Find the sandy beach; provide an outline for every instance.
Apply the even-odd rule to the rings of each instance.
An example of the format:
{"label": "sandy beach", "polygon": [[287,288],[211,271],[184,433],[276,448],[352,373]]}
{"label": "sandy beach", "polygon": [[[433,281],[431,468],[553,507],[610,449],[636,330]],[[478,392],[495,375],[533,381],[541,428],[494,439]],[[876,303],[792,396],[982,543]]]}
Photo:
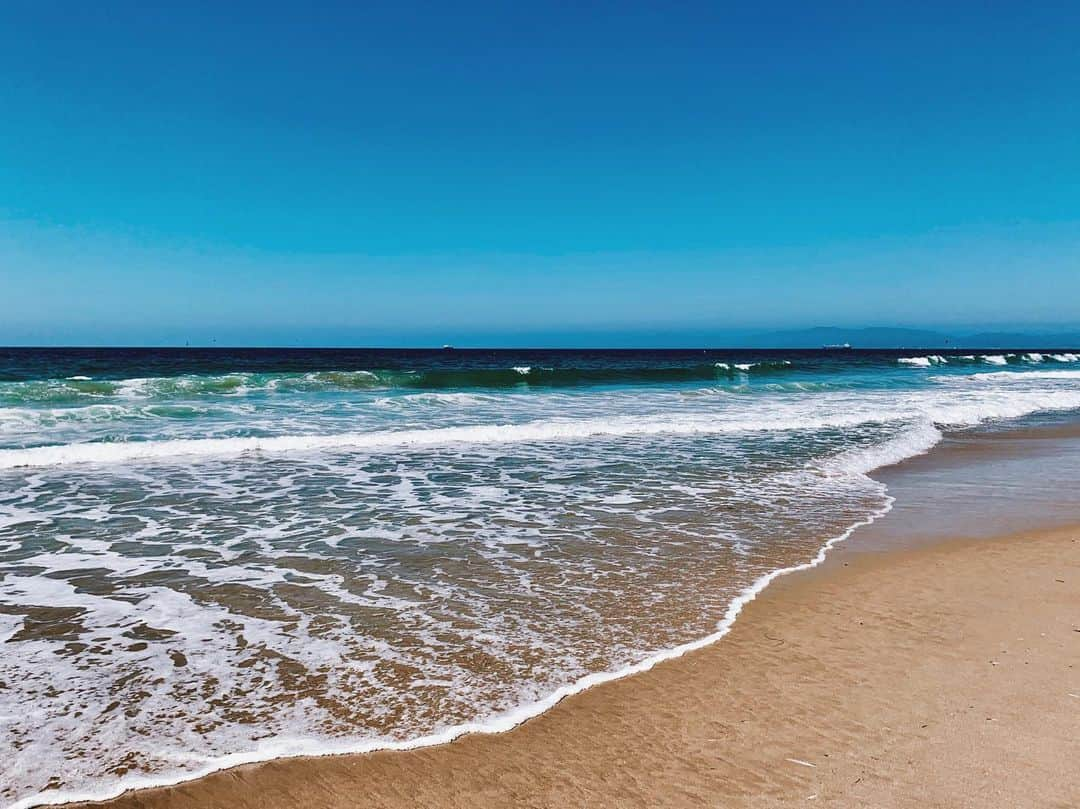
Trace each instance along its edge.
{"label": "sandy beach", "polygon": [[784,806],[804,803],[845,807],[1072,807],[1080,802],[1080,629],[1080,527],[983,540],[946,542],[904,551],[872,552],[840,547],[821,568],[780,579],[746,609],[730,634],[716,645],[565,700],[552,711],[505,734],[467,737],[447,746],[403,753],[286,760],[237,768],[179,786],[127,794],[105,805],[112,807],[171,807]]}

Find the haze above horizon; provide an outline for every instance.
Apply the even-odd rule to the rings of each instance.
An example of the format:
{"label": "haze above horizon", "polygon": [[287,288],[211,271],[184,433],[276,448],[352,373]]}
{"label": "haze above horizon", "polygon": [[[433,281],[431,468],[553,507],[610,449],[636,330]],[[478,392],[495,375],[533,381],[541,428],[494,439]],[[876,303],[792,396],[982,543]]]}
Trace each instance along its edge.
{"label": "haze above horizon", "polygon": [[96,8],[51,2],[14,2],[0,14],[0,292],[5,302],[0,344],[285,345],[715,345],[723,335],[758,335],[828,323],[850,330],[868,324],[894,324],[961,335],[984,331],[1080,333],[1080,108],[1076,5],[951,3],[946,7],[843,4],[595,4],[574,9],[475,3],[444,8],[406,2],[387,7],[271,3],[189,4],[166,11],[127,1]]}

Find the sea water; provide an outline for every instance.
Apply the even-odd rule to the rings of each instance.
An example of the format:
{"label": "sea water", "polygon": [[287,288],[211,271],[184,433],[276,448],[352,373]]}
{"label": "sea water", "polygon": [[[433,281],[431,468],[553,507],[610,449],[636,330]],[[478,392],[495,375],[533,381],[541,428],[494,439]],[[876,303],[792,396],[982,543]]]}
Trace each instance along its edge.
{"label": "sea water", "polygon": [[718,637],[745,601],[780,571],[817,562],[826,546],[890,509],[891,496],[869,473],[933,448],[943,433],[1080,412],[1080,356],[1071,352],[704,351],[64,350],[0,349],[0,804],[19,806],[116,794],[124,788],[182,780],[232,764],[279,756],[427,745],[471,730],[504,729],[590,684],[642,668]]}

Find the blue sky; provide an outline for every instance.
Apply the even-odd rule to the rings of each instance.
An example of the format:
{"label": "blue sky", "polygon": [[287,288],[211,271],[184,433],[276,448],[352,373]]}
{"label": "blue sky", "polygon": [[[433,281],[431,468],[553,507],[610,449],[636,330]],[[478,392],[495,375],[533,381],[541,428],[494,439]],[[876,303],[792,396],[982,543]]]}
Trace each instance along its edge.
{"label": "blue sky", "polygon": [[0,288],[5,299],[0,343],[522,344],[643,344],[708,339],[733,329],[860,325],[1076,327],[1080,321],[1080,50],[1074,46],[1080,11],[1075,4],[953,3],[414,4],[184,3],[167,12],[143,3],[78,4],[15,0],[0,12]]}

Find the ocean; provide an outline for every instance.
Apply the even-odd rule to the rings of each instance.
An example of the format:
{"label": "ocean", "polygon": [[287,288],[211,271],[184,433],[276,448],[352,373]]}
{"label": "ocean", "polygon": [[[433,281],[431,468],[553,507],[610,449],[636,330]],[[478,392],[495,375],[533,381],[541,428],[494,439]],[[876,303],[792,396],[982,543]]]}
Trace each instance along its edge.
{"label": "ocean", "polygon": [[873,471],[928,451],[947,433],[1002,429],[1080,413],[1080,355],[1067,351],[572,351],[201,349],[0,349],[0,803],[14,807],[114,795],[127,788],[176,782],[231,765],[282,756],[411,747],[448,740],[464,732],[506,729],[576,691],[710,642],[727,630],[741,606],[778,574],[820,562],[827,547],[889,511],[893,498]]}

